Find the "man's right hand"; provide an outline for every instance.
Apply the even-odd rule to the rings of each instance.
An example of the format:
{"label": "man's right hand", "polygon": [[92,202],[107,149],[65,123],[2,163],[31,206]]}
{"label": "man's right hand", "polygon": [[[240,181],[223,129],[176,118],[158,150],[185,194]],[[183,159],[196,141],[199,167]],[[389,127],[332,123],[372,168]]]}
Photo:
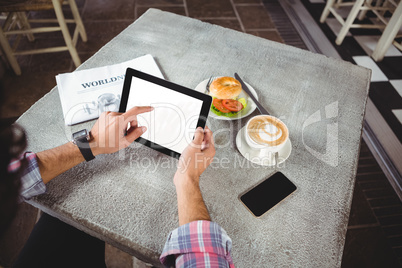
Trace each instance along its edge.
{"label": "man's right hand", "polygon": [[[90,143],[91,148],[94,155],[113,153],[130,145],[135,140],[143,134],[146,130],[146,126],[139,127],[137,123],[137,115],[143,113],[152,111],[154,107],[148,106],[141,107],[134,107],[124,113],[110,112],[103,112],[90,131],[93,139]],[[130,123],[130,127],[128,130],[128,123]]]}
{"label": "man's right hand", "polygon": [[[96,122],[91,130],[92,140],[89,142],[92,152],[95,156],[100,154],[113,153],[128,146],[146,131],[146,127],[139,127],[137,123],[137,115],[143,113],[152,111],[153,107],[147,106],[145,107],[135,107],[129,110],[125,113],[107,112],[102,114]],[[60,174],[82,162],[84,159],[78,147],[71,142],[69,142],[61,146],[40,152],[36,154],[41,176],[44,183],[48,182]],[[128,123],[130,123],[130,128],[128,129]]]}

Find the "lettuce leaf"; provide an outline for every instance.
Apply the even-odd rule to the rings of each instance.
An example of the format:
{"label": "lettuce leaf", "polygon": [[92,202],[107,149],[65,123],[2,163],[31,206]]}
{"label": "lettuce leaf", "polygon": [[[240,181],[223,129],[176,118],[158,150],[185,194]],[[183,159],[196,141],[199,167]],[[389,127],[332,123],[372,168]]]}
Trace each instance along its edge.
{"label": "lettuce leaf", "polygon": [[245,98],[241,98],[237,100],[243,104],[243,108],[242,110],[238,112],[234,112],[224,113],[220,111],[212,104],[211,105],[211,111],[215,114],[219,116],[232,117],[236,115],[246,108],[247,104]]}

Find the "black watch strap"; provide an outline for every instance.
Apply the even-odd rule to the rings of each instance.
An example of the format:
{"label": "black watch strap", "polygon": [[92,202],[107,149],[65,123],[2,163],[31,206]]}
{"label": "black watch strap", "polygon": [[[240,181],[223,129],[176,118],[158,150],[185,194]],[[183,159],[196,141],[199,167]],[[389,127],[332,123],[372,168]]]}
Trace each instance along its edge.
{"label": "black watch strap", "polygon": [[90,147],[89,142],[86,138],[87,137],[82,137],[84,138],[78,139],[76,141],[77,147],[78,147],[86,161],[90,161],[94,159],[95,157],[92,152]]}

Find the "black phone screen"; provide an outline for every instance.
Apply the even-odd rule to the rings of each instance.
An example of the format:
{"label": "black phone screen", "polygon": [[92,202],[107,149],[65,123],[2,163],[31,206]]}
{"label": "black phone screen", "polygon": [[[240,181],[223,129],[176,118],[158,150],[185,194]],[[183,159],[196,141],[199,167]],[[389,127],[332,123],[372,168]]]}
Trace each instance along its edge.
{"label": "black phone screen", "polygon": [[260,217],[266,212],[277,204],[297,189],[297,188],[282,172],[277,172],[259,184],[240,196],[240,199],[243,203],[256,217]]}

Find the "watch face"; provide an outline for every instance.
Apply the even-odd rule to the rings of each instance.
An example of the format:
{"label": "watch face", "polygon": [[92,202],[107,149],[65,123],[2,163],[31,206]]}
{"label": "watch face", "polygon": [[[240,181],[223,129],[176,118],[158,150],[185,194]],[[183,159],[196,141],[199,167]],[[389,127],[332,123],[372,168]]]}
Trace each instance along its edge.
{"label": "watch face", "polygon": [[86,129],[82,129],[84,130],[81,130],[77,132],[73,133],[72,138],[73,136],[73,140],[81,139],[82,138],[86,138],[88,135],[88,131]]}

